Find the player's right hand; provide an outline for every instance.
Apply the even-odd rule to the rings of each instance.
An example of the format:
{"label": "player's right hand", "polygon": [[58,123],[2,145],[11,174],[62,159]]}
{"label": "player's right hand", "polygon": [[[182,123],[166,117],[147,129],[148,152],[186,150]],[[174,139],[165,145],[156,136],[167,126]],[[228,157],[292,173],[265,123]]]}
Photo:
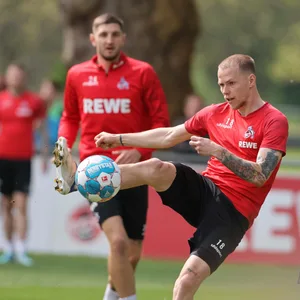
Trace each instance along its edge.
{"label": "player's right hand", "polygon": [[113,148],[117,147],[121,145],[120,140],[120,135],[112,134],[106,132],[102,132],[97,135],[96,135],[94,139],[96,146],[104,149]]}

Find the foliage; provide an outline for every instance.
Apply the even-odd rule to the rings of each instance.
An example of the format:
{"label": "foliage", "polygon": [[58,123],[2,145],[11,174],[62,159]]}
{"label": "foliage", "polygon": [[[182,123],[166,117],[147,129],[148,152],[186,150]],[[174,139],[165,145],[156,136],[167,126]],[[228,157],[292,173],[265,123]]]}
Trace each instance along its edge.
{"label": "foliage", "polygon": [[299,20],[300,2],[296,0],[253,0],[249,2],[237,0],[196,0],[201,14],[203,27],[203,34],[197,43],[195,51],[195,61],[192,73],[193,81],[197,91],[203,94],[209,103],[222,100],[216,82],[216,74],[218,63],[227,56],[236,53],[245,53],[254,57],[257,65],[258,84],[263,97],[274,103],[298,103],[299,99],[300,65],[299,55],[300,39],[300,24]]}
{"label": "foliage", "polygon": [[0,53],[0,72],[2,73],[10,62],[15,60],[20,61],[25,64],[30,72],[30,83],[35,89],[39,84],[43,77],[50,77],[49,73],[52,65],[56,63],[60,58],[61,46],[61,25],[57,3],[55,0],[0,0],[0,38],[1,42]]}
{"label": "foliage", "polygon": [[[222,100],[216,81],[216,71],[218,63],[227,56],[234,53],[246,53],[253,56],[256,61],[259,86],[262,96],[273,103],[289,103],[299,105],[300,89],[300,61],[299,57],[300,39],[300,23],[299,19],[300,1],[296,0],[253,0],[249,2],[238,0],[195,0],[198,6],[201,17],[201,34],[195,46],[191,77],[196,92],[204,95],[208,103]],[[62,24],[57,0],[0,0],[0,73],[4,72],[6,65],[13,60],[20,60],[29,66],[31,73],[31,85],[37,87],[44,76],[53,76],[61,82],[66,72],[60,62],[62,43]]]}

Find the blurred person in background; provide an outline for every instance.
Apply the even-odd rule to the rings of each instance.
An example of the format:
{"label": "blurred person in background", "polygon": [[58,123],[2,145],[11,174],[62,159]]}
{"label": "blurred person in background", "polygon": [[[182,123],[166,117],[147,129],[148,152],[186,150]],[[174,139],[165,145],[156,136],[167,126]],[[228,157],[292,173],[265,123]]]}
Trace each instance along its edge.
{"label": "blurred person in background", "polygon": [[[118,133],[123,131],[132,132],[165,126],[169,126],[169,119],[166,98],[156,73],[148,63],[128,57],[121,50],[125,42],[125,36],[122,19],[110,14],[104,14],[94,20],[90,37],[91,43],[96,49],[96,55],[89,61],[73,66],[68,72],[65,90],[64,109],[59,130],[59,138],[54,151],[57,174],[57,190],[64,195],[76,190],[74,180],[76,165],[68,149],[72,148],[80,125],[81,135],[79,149],[81,161],[87,157],[98,154],[110,157],[120,164],[134,163],[150,158],[153,150],[121,146],[113,151],[96,148],[92,138],[100,131],[111,131]],[[108,261],[109,282],[103,300],[116,300],[120,299],[135,300],[136,294],[134,272],[140,259],[145,228],[148,205],[148,187],[146,185],[120,192],[116,197],[104,203],[92,203],[91,207],[99,219],[99,223],[107,237],[110,245],[110,250]]]}
{"label": "blurred person in background", "polygon": [[[45,121],[49,140],[48,144],[51,149],[53,148],[58,137],[58,130],[60,119],[62,114],[63,106],[63,102],[59,95],[60,87],[56,82],[49,79],[45,79],[41,84],[40,88],[39,93],[40,98],[45,101],[45,104],[47,108],[46,117]],[[36,130],[35,135],[35,141],[36,149],[39,153],[42,149],[43,145],[43,138],[41,134],[40,130]],[[36,125],[39,127],[39,124]]]}
{"label": "blurred person in background", "polygon": [[[195,94],[188,94],[185,98],[184,102],[183,111],[183,115],[175,120],[173,123],[174,126],[182,124],[193,116],[205,106],[205,104],[203,98]],[[178,152],[182,152],[186,153],[195,154],[195,152],[193,148],[189,145],[189,141],[185,141],[183,142],[178,144],[171,148],[175,151]]]}
{"label": "blurred person in background", "polygon": [[[44,122],[39,121],[44,119],[46,108],[45,101],[35,94],[28,90],[26,81],[27,77],[26,71],[23,65],[17,63],[13,63],[8,66],[5,77],[6,85],[6,89],[0,92],[0,179],[1,183],[0,187],[0,191],[2,195],[2,215],[4,223],[5,242],[2,256],[0,256],[0,264],[4,264],[14,260],[25,266],[31,266],[33,262],[26,252],[27,224],[27,207],[31,175],[31,161],[34,153],[33,140],[33,134],[37,121],[43,137],[43,148],[42,171],[45,171],[47,167],[48,154],[47,135]],[[16,243],[14,248],[13,242],[13,238],[16,238]]]}

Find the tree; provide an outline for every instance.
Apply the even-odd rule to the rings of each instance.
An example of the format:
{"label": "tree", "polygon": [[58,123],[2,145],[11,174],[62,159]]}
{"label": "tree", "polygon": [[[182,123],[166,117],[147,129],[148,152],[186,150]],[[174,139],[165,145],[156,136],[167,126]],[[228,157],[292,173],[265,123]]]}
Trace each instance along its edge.
{"label": "tree", "polygon": [[[235,0],[195,0],[199,9],[203,25],[203,34],[195,46],[196,54],[192,70],[193,83],[196,90],[202,93],[208,102],[224,101],[217,85],[217,67],[219,62],[227,56],[236,53],[244,53],[252,56],[256,59],[258,84],[262,97],[273,103],[299,103],[299,94],[294,91],[299,89],[300,75],[298,50],[300,45],[300,29],[299,16],[300,2],[296,0],[282,0],[278,1],[270,0],[252,0],[250,5],[246,5],[245,1]],[[286,94],[289,89],[288,96]]]}
{"label": "tree", "polygon": [[194,42],[198,35],[198,16],[193,0],[77,0],[60,0],[60,7],[62,12],[64,28],[63,31],[64,36],[63,49],[63,60],[66,65],[69,66],[89,58],[94,52],[88,40],[88,36],[91,30],[91,25],[92,21],[96,16],[106,12],[111,12],[120,16],[124,21],[128,38],[125,50],[127,54],[139,59],[149,62],[154,68],[160,77],[170,105],[170,110],[171,116],[176,116],[180,114],[183,100],[186,94],[192,92],[192,87],[190,81],[190,67]]}

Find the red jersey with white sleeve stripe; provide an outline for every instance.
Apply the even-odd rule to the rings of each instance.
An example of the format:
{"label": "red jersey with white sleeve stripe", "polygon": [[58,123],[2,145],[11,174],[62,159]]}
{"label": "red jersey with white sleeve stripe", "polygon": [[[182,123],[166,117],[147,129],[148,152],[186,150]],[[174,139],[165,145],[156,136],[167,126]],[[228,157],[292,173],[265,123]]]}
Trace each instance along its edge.
{"label": "red jersey with white sleeve stripe", "polygon": [[26,91],[21,94],[16,96],[5,90],[0,93],[0,159],[25,160],[30,159],[34,152],[34,142],[33,137],[34,125],[34,121],[45,117],[46,109],[45,102],[39,98],[39,96],[29,91]]}
{"label": "red jersey with white sleeve stripe", "polygon": [[[204,136],[208,134],[211,140],[225,148],[240,158],[250,161],[255,162],[260,148],[267,148],[280,151],[285,155],[288,135],[288,122],[286,116],[270,104],[266,102],[261,108],[244,117],[237,110],[233,110],[228,103],[207,106],[190,119],[185,124],[186,130],[190,133],[199,136]],[[257,216],[261,207],[271,188],[274,181],[281,163],[279,163],[266,183],[261,187],[257,187],[253,184],[244,180],[235,174],[214,157],[211,157],[208,162],[208,166],[202,174],[211,179],[232,202],[236,209],[248,219],[251,225]]]}
{"label": "red jersey with white sleeve stripe", "polygon": [[[72,148],[80,126],[80,142],[79,146],[80,160],[94,154],[105,155],[115,159],[118,157],[111,152],[120,149],[131,149],[128,147],[123,147],[112,149],[106,149],[96,148],[94,141],[94,137],[99,133],[103,131],[114,133],[125,133],[138,132],[150,129],[169,126],[169,117],[166,98],[159,80],[154,70],[148,63],[131,58],[122,53],[118,62],[111,65],[110,69],[107,73],[102,67],[97,64],[97,55],[90,60],[74,66],[68,71],[65,90],[64,103],[64,109],[59,128],[59,136],[65,137],[68,143],[68,147]],[[150,159],[153,149],[142,149],[138,149],[142,156],[141,160]]]}

